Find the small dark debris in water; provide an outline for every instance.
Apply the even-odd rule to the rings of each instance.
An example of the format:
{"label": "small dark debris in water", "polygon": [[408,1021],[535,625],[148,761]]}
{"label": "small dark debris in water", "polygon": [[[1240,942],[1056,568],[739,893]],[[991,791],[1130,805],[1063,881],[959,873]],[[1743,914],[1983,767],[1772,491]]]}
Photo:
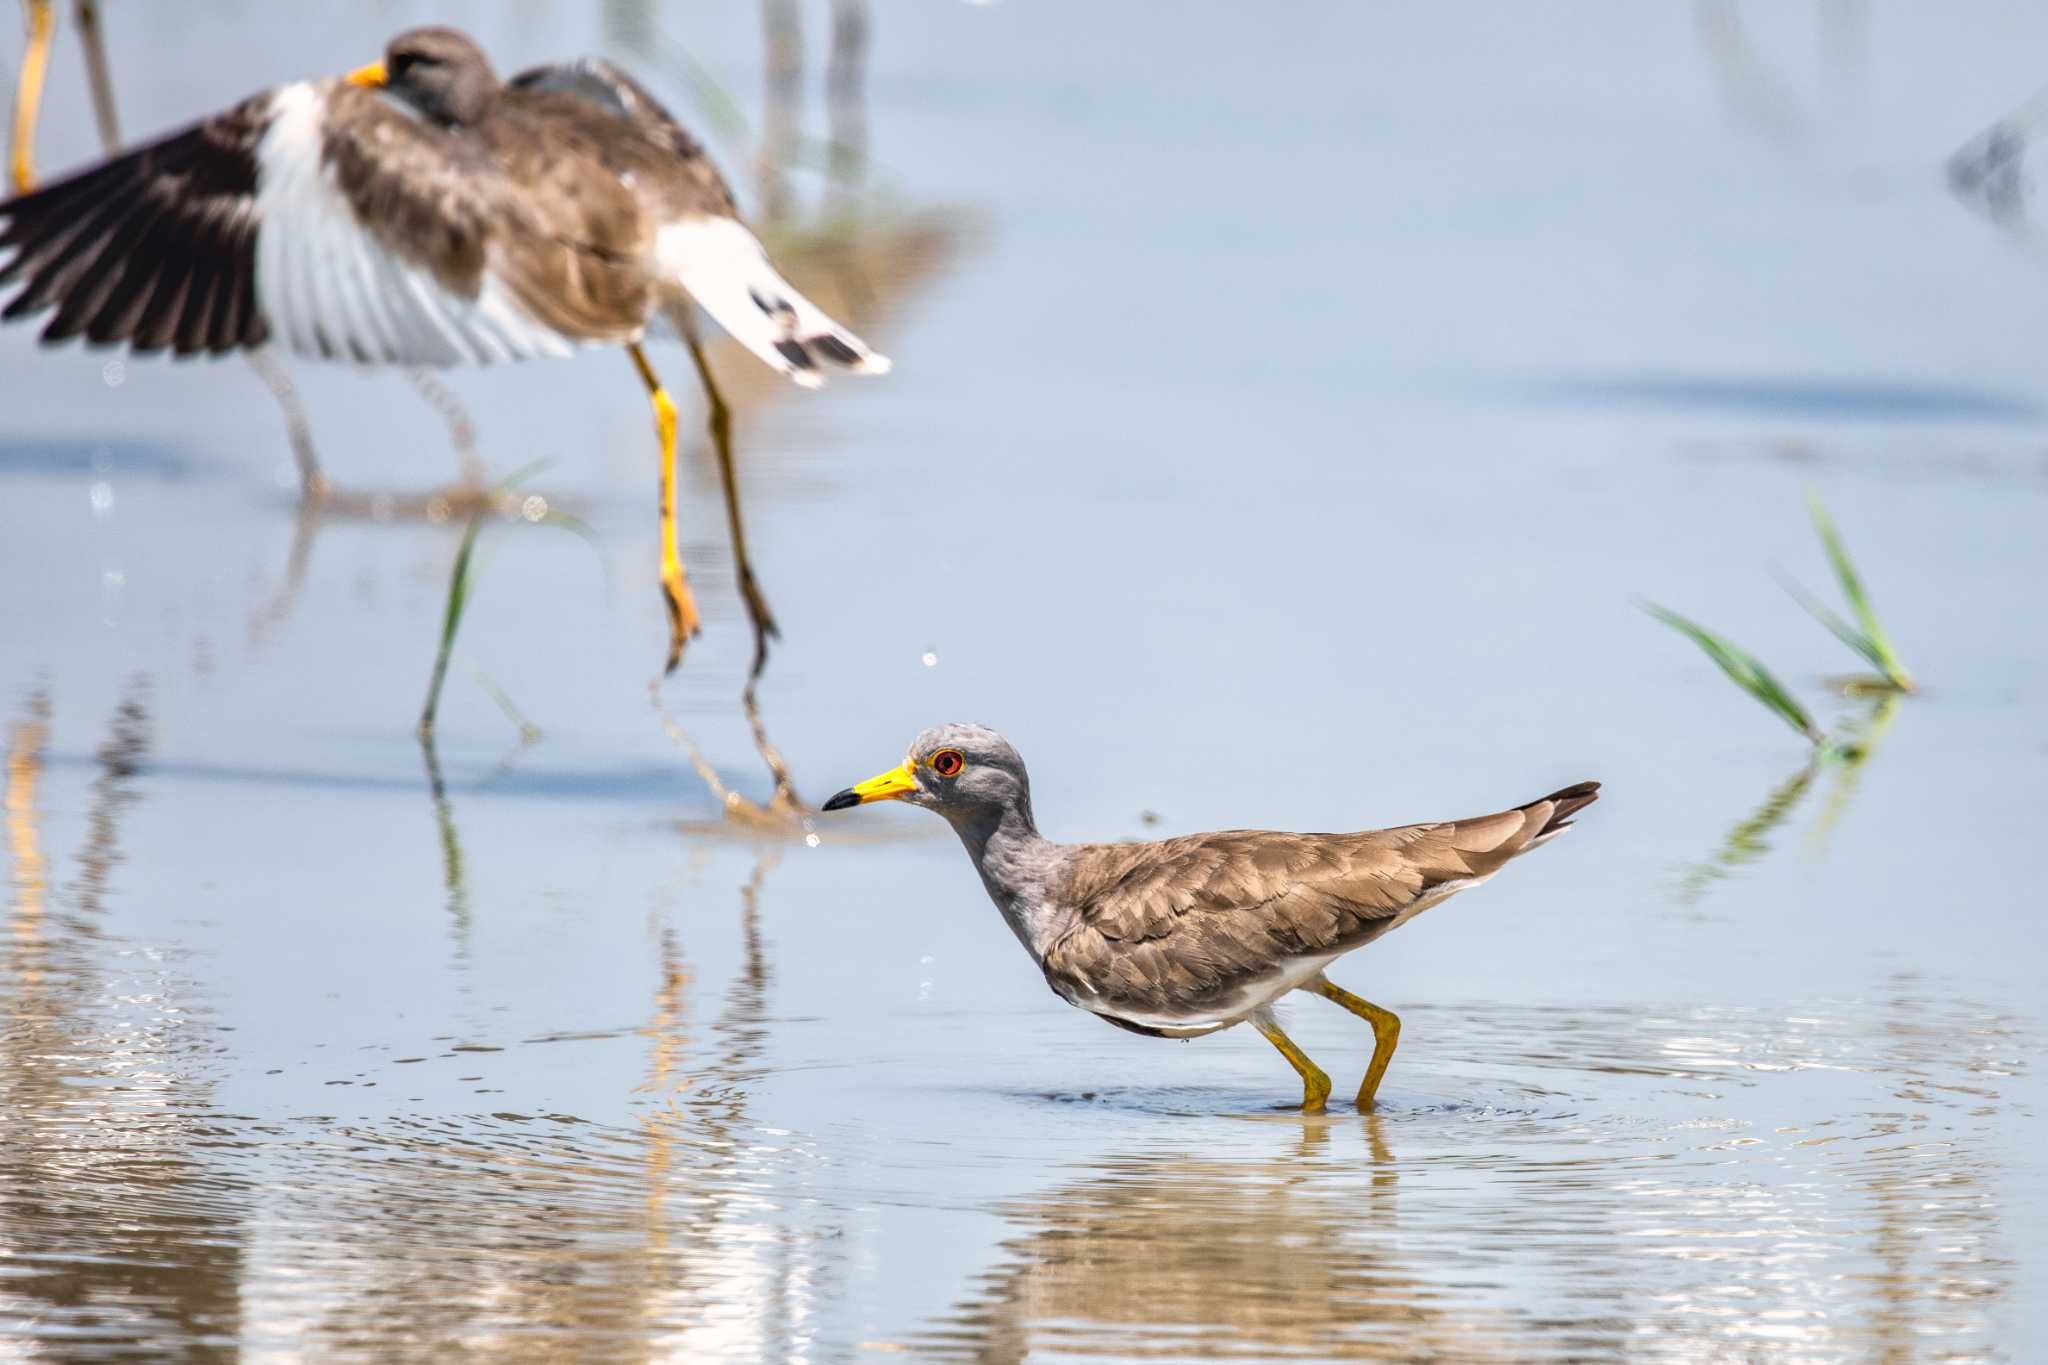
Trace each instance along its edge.
{"label": "small dark debris in water", "polygon": [[348,1080],[329,1080],[323,1084],[330,1086],[349,1086],[355,1083]]}
{"label": "small dark debris in water", "polygon": [[479,1081],[484,1078],[480,1075],[464,1076],[456,1078],[460,1082],[468,1082]]}
{"label": "small dark debris in water", "polygon": [[502,1047],[472,1044],[457,1044],[451,1051],[455,1053],[492,1053],[504,1051]]}
{"label": "small dark debris in water", "polygon": [[424,1057],[393,1058],[394,1064],[409,1064],[422,1062],[427,1059]]}
{"label": "small dark debris in water", "polygon": [[283,1070],[282,1068],[274,1068],[267,1071],[265,1074],[270,1075],[275,1075],[282,1074]]}
{"label": "small dark debris in water", "polygon": [[1158,812],[1147,809],[1140,811],[1139,818],[1142,824],[1149,826],[1154,826],[1160,823],[1161,817]]}

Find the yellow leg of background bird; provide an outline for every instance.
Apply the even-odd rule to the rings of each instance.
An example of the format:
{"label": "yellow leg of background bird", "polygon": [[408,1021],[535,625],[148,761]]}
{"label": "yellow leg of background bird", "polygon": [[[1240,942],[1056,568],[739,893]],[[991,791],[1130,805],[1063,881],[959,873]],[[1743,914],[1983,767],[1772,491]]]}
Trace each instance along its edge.
{"label": "yellow leg of background bird", "polygon": [[779,628],[759,588],[748,553],[740,505],[732,443],[730,413],[716,382],[693,326],[683,334],[707,397],[709,430],[720,472],[735,563],[736,579],[752,623],[755,645],[751,676],[758,677],[765,663],[768,639],[779,637]]}
{"label": "yellow leg of background bird", "polygon": [[10,164],[12,186],[15,193],[28,193],[35,184],[33,143],[54,24],[54,0],[27,0],[28,45],[21,65],[12,133]]}
{"label": "yellow leg of background bird", "polygon": [[1400,1028],[1399,1018],[1393,1013],[1346,991],[1319,976],[1311,985],[1322,995],[1369,1022],[1373,1030],[1375,1045],[1372,1058],[1356,1099],[1356,1107],[1363,1112],[1373,1109],[1376,1093],[1398,1043]]}
{"label": "yellow leg of background bird", "polygon": [[676,408],[637,343],[626,348],[649,393],[661,446],[660,490],[661,585],[672,631],[664,673],[673,672],[679,662],[686,642],[700,631],[700,620],[677,547]]}
{"label": "yellow leg of background bird", "polygon": [[779,637],[779,628],[759,588],[747,549],[737,485],[736,464],[732,447],[730,411],[716,383],[695,328],[693,315],[685,308],[678,319],[678,329],[692,357],[707,398],[708,426],[720,472],[734,557],[736,578],[753,627],[753,656],[742,700],[758,749],[776,784],[768,809],[785,815],[802,809],[785,761],[766,733],[755,690],[765,666],[769,639]]}
{"label": "yellow leg of background bird", "polygon": [[1289,1062],[1301,1077],[1304,1085],[1302,1112],[1309,1114],[1322,1112],[1331,1089],[1330,1078],[1292,1042],[1269,1015],[1253,1019],[1256,1028]]}

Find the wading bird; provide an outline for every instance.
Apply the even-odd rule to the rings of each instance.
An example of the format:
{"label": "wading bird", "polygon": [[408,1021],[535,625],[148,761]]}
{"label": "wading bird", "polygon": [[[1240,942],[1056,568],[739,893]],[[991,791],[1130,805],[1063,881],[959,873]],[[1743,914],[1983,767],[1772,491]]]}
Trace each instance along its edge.
{"label": "wading bird", "polygon": [[676,545],[675,408],[639,345],[650,322],[664,316],[685,339],[707,389],[739,581],[759,643],[776,630],[747,558],[723,406],[712,384],[688,305],[693,298],[749,351],[802,386],[817,387],[826,365],[877,375],[889,363],[787,285],[738,215],[727,186],[698,143],[634,79],[602,60],[541,67],[501,82],[476,44],[452,28],[421,28],[393,38],[383,59],[346,76],[289,84],[0,206],[0,285],[21,284],[0,315],[11,320],[55,309],[41,337],[188,355],[281,344],[300,354],[355,363],[440,366],[568,355],[586,344],[625,346],[651,400],[661,447],[661,585],[670,623],[669,670],[699,623]]}
{"label": "wading bird", "polygon": [[926,730],[915,739],[902,765],[828,799],[827,812],[879,800],[901,800],[937,811],[959,835],[999,911],[1062,1000],[1134,1032],[1168,1038],[1200,1037],[1249,1020],[1287,1059],[1303,1080],[1303,1112],[1321,1112],[1331,1088],[1329,1077],[1281,1030],[1271,1007],[1294,989],[1316,992],[1369,1022],[1374,1050],[1355,1105],[1369,1111],[1401,1033],[1398,1016],[1335,985],[1323,975],[1327,966],[1450,896],[1489,879],[1512,859],[1570,829],[1569,817],[1597,799],[1598,783],[1582,782],[1511,810],[1477,818],[1349,834],[1224,831],[1143,843],[1061,845],[1042,838],[1035,827],[1025,766],[1011,744],[985,726],[957,724]]}

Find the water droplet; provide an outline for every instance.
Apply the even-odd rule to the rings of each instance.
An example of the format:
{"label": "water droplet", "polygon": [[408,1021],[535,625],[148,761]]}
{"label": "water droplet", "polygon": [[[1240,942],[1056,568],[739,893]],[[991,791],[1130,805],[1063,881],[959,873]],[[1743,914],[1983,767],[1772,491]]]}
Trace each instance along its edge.
{"label": "water droplet", "polygon": [[928,668],[937,666],[938,661],[938,657],[935,652],[927,651],[921,657],[921,661],[924,666]]}
{"label": "water droplet", "polygon": [[114,359],[106,362],[102,368],[102,376],[104,384],[111,388],[118,388],[125,382],[125,363],[119,359]]}
{"label": "water droplet", "polygon": [[820,836],[815,833],[809,833],[805,835],[804,843],[809,847],[815,848],[820,846],[821,842]]}
{"label": "water droplet", "polygon": [[538,523],[548,515],[549,507],[546,498],[539,495],[530,495],[524,499],[520,507],[520,514],[527,522]]}
{"label": "water droplet", "polygon": [[110,483],[103,480],[92,484],[89,490],[89,500],[91,508],[96,519],[105,519],[112,509],[114,501],[114,490]]}

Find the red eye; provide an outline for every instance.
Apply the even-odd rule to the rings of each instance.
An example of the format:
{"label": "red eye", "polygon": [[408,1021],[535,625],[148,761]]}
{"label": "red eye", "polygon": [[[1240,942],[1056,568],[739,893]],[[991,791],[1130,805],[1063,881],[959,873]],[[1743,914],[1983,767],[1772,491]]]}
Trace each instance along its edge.
{"label": "red eye", "polygon": [[958,775],[964,769],[964,758],[957,750],[942,750],[933,755],[930,761],[930,766],[935,773],[942,777],[950,778]]}

